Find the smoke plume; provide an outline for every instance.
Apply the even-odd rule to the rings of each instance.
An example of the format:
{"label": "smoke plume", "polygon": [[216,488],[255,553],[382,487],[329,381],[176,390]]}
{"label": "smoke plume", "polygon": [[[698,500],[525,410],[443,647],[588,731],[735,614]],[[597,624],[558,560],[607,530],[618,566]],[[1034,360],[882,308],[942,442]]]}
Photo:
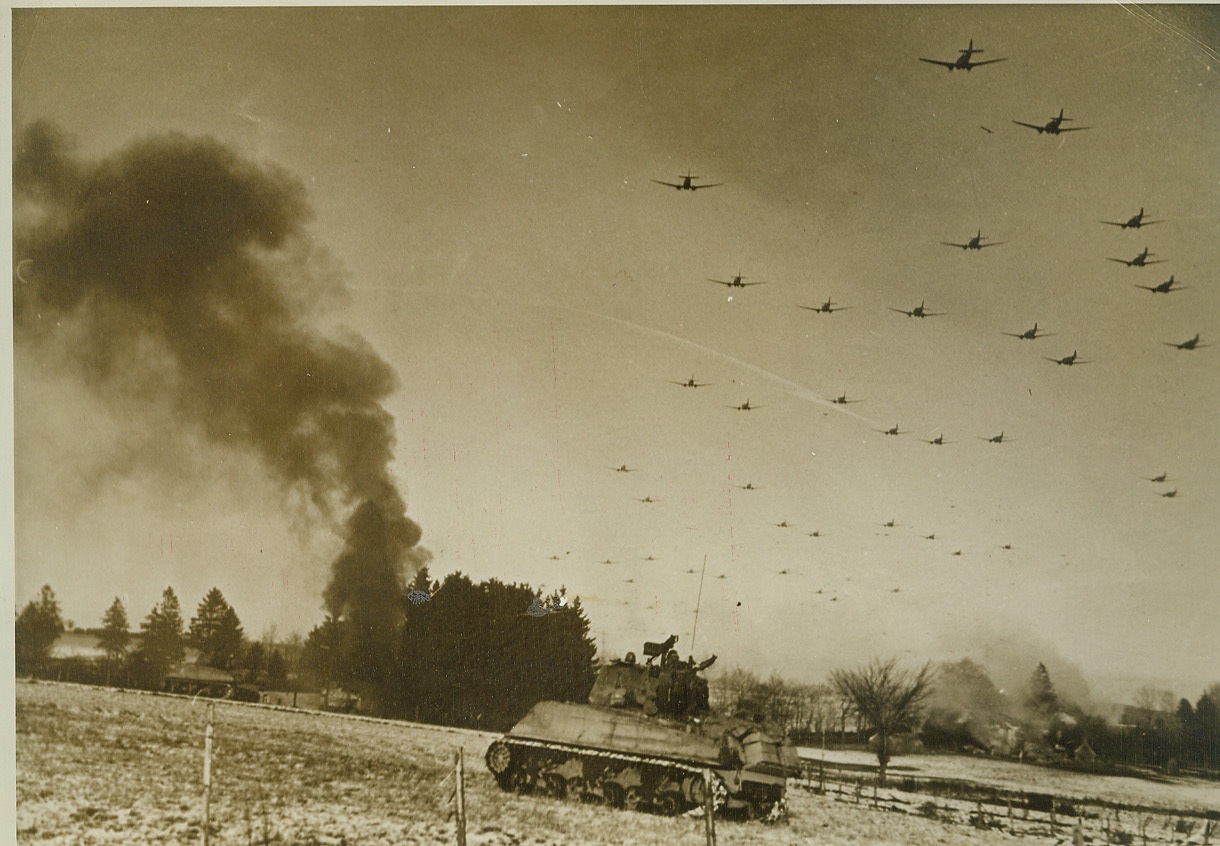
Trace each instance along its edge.
{"label": "smoke plume", "polygon": [[331,341],[308,324],[310,297],[342,287],[304,230],[310,214],[301,184],[283,171],[246,161],[215,140],[172,134],[143,139],[100,161],[83,161],[56,128],[41,122],[23,130],[14,152],[15,256],[23,270],[13,292],[16,344],[71,367],[88,387],[105,397],[125,393],[124,413],[139,414],[129,402],[133,383],[168,399],[180,424],[201,430],[211,442],[254,452],[286,488],[303,491],[334,525],[345,519],[344,543],[323,598],[330,613],[344,616],[371,635],[393,625],[406,567],[425,559],[419,526],[406,515],[405,503],[387,469],[395,448],[393,420],[381,403],[397,387],[393,370],[361,340]]}

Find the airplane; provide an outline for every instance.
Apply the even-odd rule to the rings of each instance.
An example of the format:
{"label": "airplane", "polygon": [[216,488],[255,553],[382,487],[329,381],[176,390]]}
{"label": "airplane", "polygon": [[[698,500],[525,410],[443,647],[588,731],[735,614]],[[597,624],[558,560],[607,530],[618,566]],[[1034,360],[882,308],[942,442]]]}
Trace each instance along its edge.
{"label": "airplane", "polygon": [[891,528],[896,526],[896,523],[894,519],[892,519],[880,525],[883,527]]}
{"label": "airplane", "polygon": [[1166,260],[1161,260],[1149,261],[1148,258],[1152,255],[1146,246],[1143,251],[1131,260],[1127,260],[1108,257],[1108,260],[1124,264],[1129,267],[1142,267],[1153,264],[1164,263]]}
{"label": "airplane", "polygon": [[1180,350],[1192,350],[1205,347],[1211,345],[1198,343],[1201,335],[1197,334],[1192,338],[1180,343],[1162,342],[1163,344],[1174,347]]}
{"label": "airplane", "polygon": [[786,575],[790,574],[790,572],[787,568],[777,571],[777,574],[782,575]]}
{"label": "airplane", "polygon": [[752,482],[748,482],[747,484],[743,485],[739,485],[738,487],[744,490],[754,491],[755,490],[760,490],[760,488],[752,484]]}
{"label": "airplane", "polygon": [[692,181],[701,177],[691,175],[688,170],[688,174],[680,176],[682,183],[673,183],[652,179],[653,182],[671,187],[680,190],[686,190],[695,191],[702,188],[717,187],[724,183],[719,183],[699,185],[692,184]]}
{"label": "airplane", "polygon": [[931,440],[925,441],[931,445],[942,445],[952,443],[944,440],[943,438],[943,434],[942,434]]}
{"label": "airplane", "polygon": [[984,243],[982,242],[991,240],[981,235],[981,229],[979,229],[976,235],[972,237],[965,243],[939,242],[945,245],[957,247],[966,250],[970,249],[975,250],[980,250],[986,247],[994,246],[1006,243],[1007,242],[996,242]]}
{"label": "airplane", "polygon": [[1182,287],[1175,287],[1175,280],[1173,274],[1168,280],[1155,286],[1135,285],[1135,287],[1141,288],[1156,293],[1168,294],[1172,291],[1186,290]]}
{"label": "airplane", "polygon": [[741,411],[749,411],[765,407],[763,406],[751,405],[748,399],[740,406],[725,406],[728,408]]}
{"label": "airplane", "polygon": [[922,318],[934,316],[940,316],[945,313],[934,313],[926,312],[924,303],[922,300],[920,305],[909,311],[898,308],[891,307],[887,307],[888,310],[903,314],[909,317],[915,317]]}
{"label": "airplane", "polygon": [[739,273],[733,276],[732,281],[726,281],[710,278],[706,280],[734,288],[741,288],[756,285],[767,284],[766,281],[750,282],[744,282],[745,277]]}
{"label": "airplane", "polygon": [[717,579],[724,579],[726,578],[725,574],[721,574],[717,576]]}
{"label": "airplane", "polygon": [[597,563],[605,564],[609,564],[618,563],[615,561],[610,559],[606,559]]}
{"label": "airplane", "polygon": [[639,468],[630,468],[625,464],[618,467],[608,467],[616,472],[620,472],[624,473],[629,472],[637,472]]}
{"label": "airplane", "polygon": [[897,425],[891,429],[885,430],[879,430],[875,429],[874,431],[888,435],[895,435],[906,434],[907,432],[900,431]]}
{"label": "airplane", "polygon": [[698,383],[693,376],[688,380],[683,382],[671,380],[666,380],[671,383],[677,385],[687,388],[695,388],[708,386],[712,383]]}
{"label": "airplane", "polygon": [[654,503],[659,501],[654,499],[649,496],[642,498],[637,498],[637,501],[648,504]]}
{"label": "airplane", "polygon": [[1177,496],[1177,489],[1175,489],[1165,492],[1158,494],[1162,497],[1167,498],[1173,498]]}
{"label": "airplane", "polygon": [[1039,333],[1038,326],[1036,322],[1032,328],[1022,333],[1012,333],[1004,332],[1003,334],[1021,339],[1032,340],[1048,336],[1055,333]]}
{"label": "airplane", "polygon": [[1144,209],[1142,206],[1138,213],[1124,222],[1106,221],[1099,221],[1105,224],[1118,226],[1123,229],[1130,228],[1138,229],[1142,226],[1162,222],[1162,220],[1143,220]]}
{"label": "airplane", "polygon": [[1011,550],[1012,549],[1012,545],[1011,543],[1007,543],[1003,545],[1002,544],[1001,549],[1007,550]]}
{"label": "airplane", "polygon": [[788,528],[791,526],[785,520],[773,525],[780,528]]}
{"label": "airplane", "polygon": [[848,399],[846,394],[844,394],[830,401],[836,404],[844,404],[861,402],[861,400],[855,399]]}
{"label": "airplane", "polygon": [[920,61],[945,67],[950,72],[957,70],[964,70],[968,72],[974,67],[1005,61],[1006,58],[993,59],[981,61],[972,61],[973,54],[984,52],[983,50],[973,48],[973,42],[971,38],[968,48],[959,50],[960,56],[954,61],[950,62],[919,57]]}
{"label": "airplane", "polygon": [[842,306],[836,307],[832,300],[829,299],[819,306],[812,306],[798,305],[801,309],[810,310],[819,313],[831,313],[852,308],[851,306],[846,307]]}
{"label": "airplane", "polygon": [[984,437],[980,436],[980,439],[984,440],[991,443],[995,443],[999,444],[1004,442],[1005,436],[1003,432],[995,436],[989,437]]}
{"label": "airplane", "polygon": [[820,530],[814,530],[814,531],[806,533],[808,537],[820,537]]}
{"label": "airplane", "polygon": [[697,571],[692,568],[685,571],[688,574],[695,574],[699,571]]}
{"label": "airplane", "polygon": [[1149,481],[1156,483],[1162,483],[1167,481],[1167,472],[1163,472],[1155,477],[1142,477]]}
{"label": "airplane", "polygon": [[1059,359],[1047,357],[1042,357],[1046,360],[1051,361],[1059,365],[1073,366],[1077,364],[1092,363],[1085,360],[1079,360],[1077,357],[1077,352],[1074,350],[1072,354]]}
{"label": "airplane", "polygon": [[935,533],[933,533],[926,536],[922,536],[927,540],[935,540]]}
{"label": "airplane", "polygon": [[953,552],[952,555],[957,556],[961,556],[963,552],[959,549]]}
{"label": "airplane", "polygon": [[1013,123],[1035,129],[1040,134],[1045,133],[1055,135],[1062,132],[1077,131],[1092,128],[1090,127],[1078,127],[1064,128],[1060,125],[1073,119],[1064,117],[1063,109],[1062,109],[1057,117],[1052,117],[1045,125],[1036,125],[1013,120]]}
{"label": "airplane", "polygon": [[641,560],[648,561],[654,561],[659,560],[654,557],[655,556],[650,555],[649,556],[642,558],[641,559]]}

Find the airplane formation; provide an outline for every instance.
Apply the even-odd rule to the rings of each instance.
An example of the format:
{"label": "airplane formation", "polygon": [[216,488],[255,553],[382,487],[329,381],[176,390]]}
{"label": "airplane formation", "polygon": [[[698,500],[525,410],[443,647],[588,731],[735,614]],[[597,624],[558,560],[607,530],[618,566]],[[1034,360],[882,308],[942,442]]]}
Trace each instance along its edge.
{"label": "airplane formation", "polygon": [[[979,60],[974,58],[985,51],[974,47],[971,38],[966,48],[960,49],[956,59],[917,57],[919,61],[944,68],[949,72],[972,69],[1007,61],[1007,57]],[[1094,127],[1075,125],[1075,118],[1068,116],[1062,106],[1057,113],[1041,123],[1012,119],[1014,125],[1034,130],[1037,134],[1055,136],[1087,130]],[[974,253],[1010,242],[991,239],[976,226],[976,233],[958,242],[938,241],[943,245]],[[1123,230],[1139,231],[1144,227],[1166,221],[1147,217],[1142,205],[1136,213],[1123,219],[1101,219],[1099,223]],[[1107,260],[1133,270],[1167,262],[1145,246],[1131,258],[1105,256]],[[701,189],[723,186],[724,182],[702,183],[689,170],[675,181],[656,179],[649,180],[659,185],[693,193]],[[740,271],[727,278],[706,277],[705,281],[732,289],[739,289],[768,284],[766,280],[752,280]],[[833,314],[857,307],[838,303],[829,297],[817,305],[796,303],[797,308],[817,314]],[[887,310],[912,318],[941,317],[950,313],[927,310],[926,301],[910,308],[886,306]],[[1186,290],[1172,273],[1167,280],[1158,284],[1137,284],[1133,286],[1156,294],[1166,294]],[[1193,337],[1180,341],[1159,340],[1161,344],[1179,351],[1189,352],[1209,347],[1197,332]],[[1021,331],[1000,331],[1007,337],[1032,341],[1057,334],[1043,330],[1036,321],[1031,328]],[[1039,357],[1064,368],[1093,363],[1073,349],[1070,355]],[[693,375],[684,380],[666,379],[667,383],[686,388],[710,387],[714,383],[698,381]],[[844,392],[836,396],[823,396],[821,401],[840,406],[862,402]],[[993,435],[973,437],[988,444],[1009,444],[1015,441],[1003,431]],[[739,404],[722,406],[731,410],[748,412],[765,408],[747,399]],[[940,446],[961,442],[946,439],[944,432],[921,439],[926,444]],[[873,428],[874,432],[893,438],[910,433],[895,425],[889,428]],[[732,486],[751,493],[765,489],[751,481]],[[1170,474],[1163,472],[1143,479],[1156,484],[1167,482]],[[638,468],[624,464],[608,468],[621,473],[636,472]],[[1161,497],[1169,500],[1178,496],[1178,488],[1157,493]],[[649,495],[635,498],[645,504],[661,503],[659,499]],[[786,519],[769,525],[780,529],[795,528]],[[878,525],[887,530],[901,525],[892,518]],[[802,532],[810,538],[822,537],[821,529]],[[920,536],[929,541],[938,540],[935,531]],[[996,548],[1012,552],[1013,543],[1004,543]],[[777,571],[778,575],[790,575],[795,571],[785,568]],[[951,552],[952,556],[963,556],[963,550],[958,548]],[[981,126],[983,131],[994,135],[992,128]],[[640,560],[655,561],[650,555]],[[716,579],[725,579],[723,572]],[[688,575],[697,572],[689,568]],[[614,563],[608,558],[603,563]]]}

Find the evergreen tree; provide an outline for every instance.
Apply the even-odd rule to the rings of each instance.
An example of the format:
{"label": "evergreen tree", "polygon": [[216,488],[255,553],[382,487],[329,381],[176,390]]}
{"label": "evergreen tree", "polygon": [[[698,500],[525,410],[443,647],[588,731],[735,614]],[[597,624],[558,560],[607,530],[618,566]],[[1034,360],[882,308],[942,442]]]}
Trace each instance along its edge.
{"label": "evergreen tree", "polygon": [[287,687],[288,677],[288,670],[287,663],[282,652],[278,649],[272,649],[267,656],[265,676],[265,682],[268,688],[276,690],[283,690]]}
{"label": "evergreen tree", "polygon": [[262,682],[266,661],[266,651],[262,641],[253,641],[245,645],[233,663],[233,667],[241,679],[248,683],[255,684]]}
{"label": "evergreen tree", "polygon": [[231,670],[243,644],[243,630],[237,614],[218,589],[213,587],[199,604],[195,617],[190,621],[188,643],[206,656],[205,664],[225,670]]}
{"label": "evergreen tree", "polygon": [[179,602],[172,588],[168,586],[163,593],[161,602],[152,609],[141,625],[143,642],[135,657],[140,677],[145,686],[159,687],[173,665],[182,662],[184,655],[183,621]]}
{"label": "evergreen tree", "polygon": [[322,624],[314,627],[307,636],[302,651],[302,666],[312,676],[316,686],[326,692],[337,682],[342,658],[341,651],[342,642],[341,623],[337,618],[328,615]]}
{"label": "evergreen tree", "polygon": [[126,656],[126,651],[131,638],[128,619],[124,606],[119,598],[115,597],[114,601],[104,614],[102,621],[102,629],[98,644],[105,650],[107,657],[107,684],[109,684],[112,668],[121,662]]}
{"label": "evergreen tree", "polygon": [[1195,758],[1206,766],[1214,767],[1220,763],[1220,709],[1208,694],[1204,693],[1195,704],[1192,737],[1192,746],[1195,751]]}
{"label": "evergreen tree", "polygon": [[506,584],[494,579],[477,585],[459,572],[447,577],[443,585],[429,584],[426,570],[420,570],[407,590],[427,590],[433,597],[419,606],[404,601],[405,620],[397,650],[398,670],[383,699],[388,710],[406,717],[431,722],[505,730],[522,717],[534,704],[543,699],[585,701],[595,676],[596,647],[588,634],[589,624],[578,598],[567,601],[562,589],[542,598],[541,606],[553,610],[539,617],[525,613],[540,595],[527,585]]}
{"label": "evergreen tree", "polygon": [[1059,700],[1044,664],[1040,662],[1031,676],[1028,686],[1026,704],[1029,709],[1044,717],[1050,717],[1060,709]]}
{"label": "evergreen tree", "polygon": [[16,667],[18,672],[36,673],[44,671],[52,648],[65,627],[62,618],[59,604],[50,585],[44,585],[37,600],[29,602],[15,620],[14,643]]}

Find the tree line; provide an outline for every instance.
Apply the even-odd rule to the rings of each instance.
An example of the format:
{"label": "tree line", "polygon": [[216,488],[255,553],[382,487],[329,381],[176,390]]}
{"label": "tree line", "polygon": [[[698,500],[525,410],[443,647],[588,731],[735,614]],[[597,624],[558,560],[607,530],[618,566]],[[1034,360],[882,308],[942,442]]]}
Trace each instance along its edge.
{"label": "tree line", "polygon": [[169,586],[133,633],[126,608],[117,596],[103,614],[99,628],[85,631],[95,635],[105,657],[101,663],[69,658],[52,663],[52,648],[67,628],[52,587],[44,584],[37,599],[30,601],[16,617],[14,635],[16,672],[39,677],[61,677],[66,670],[73,681],[160,690],[169,674],[185,660],[187,647],[199,651],[198,664],[231,673],[235,682],[268,687],[286,686],[291,669],[284,650],[274,644],[246,638],[239,616],[218,588],[212,588],[200,602],[193,617],[185,623],[179,598]]}
{"label": "tree line", "polygon": [[434,582],[424,567],[417,573],[398,606],[390,637],[371,655],[351,621],[330,617],[310,631],[304,645],[303,662],[325,686],[336,685],[360,693],[364,709],[389,717],[500,731],[508,729],[540,700],[585,701],[594,681],[597,661],[596,647],[589,633],[589,623],[578,597],[569,600],[563,587],[544,597],[528,584],[507,584],[494,578],[477,584],[459,572]]}
{"label": "tree line", "polygon": [[[833,671],[824,684],[793,683],[773,673],[767,680],[740,668],[730,668],[711,681],[713,703],[724,713],[745,713],[770,723],[802,746],[867,747],[876,752],[883,773],[899,739],[930,751],[987,753],[1041,762],[1075,765],[1084,760],[1096,768],[1119,766],[1150,766],[1169,772],[1191,767],[1204,774],[1220,769],[1220,721],[1217,717],[1220,683],[1209,686],[1194,704],[1167,691],[1143,688],[1116,722],[1114,713],[1102,715],[1059,694],[1044,664],[1036,665],[1022,689],[1009,694],[999,690],[982,666],[968,658],[904,671],[895,661],[875,659],[864,666]],[[1088,761],[1090,752],[1101,762]]]}
{"label": "tree line", "polygon": [[[597,653],[579,597],[569,598],[564,587],[544,595],[533,587],[491,579],[477,584],[459,572],[434,582],[424,567],[392,605],[392,619],[369,626],[362,620],[331,615],[314,627],[296,650],[247,640],[237,613],[215,587],[203,599],[187,624],[177,596],[169,586],[133,633],[123,604],[117,597],[106,611],[96,635],[107,658],[102,666],[77,661],[71,680],[162,690],[167,676],[184,661],[187,646],[199,650],[199,663],[231,673],[236,681],[266,689],[323,691],[331,704],[356,703],[362,711],[382,716],[502,731],[507,730],[540,700],[586,701],[596,673]],[[52,678],[63,675],[64,661],[50,661],[52,647],[66,628],[52,588],[48,586],[18,614],[15,629],[18,673]]]}

